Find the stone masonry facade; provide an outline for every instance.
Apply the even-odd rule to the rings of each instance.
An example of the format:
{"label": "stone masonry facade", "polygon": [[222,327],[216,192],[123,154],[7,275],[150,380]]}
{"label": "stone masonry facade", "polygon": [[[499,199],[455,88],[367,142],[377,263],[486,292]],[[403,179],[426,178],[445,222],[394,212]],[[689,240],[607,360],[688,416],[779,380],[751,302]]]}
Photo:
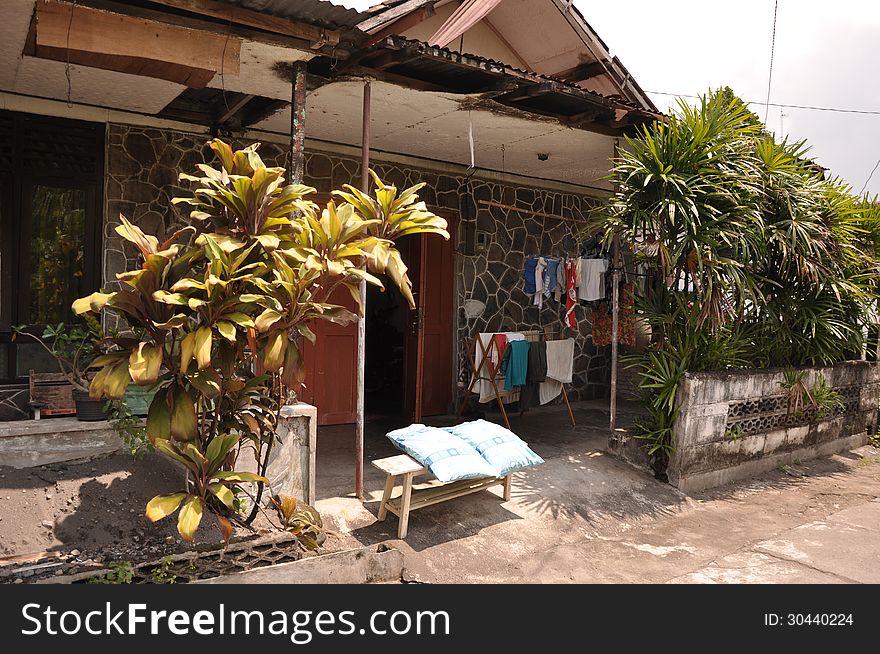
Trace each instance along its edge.
{"label": "stone masonry facade", "polygon": [[[560,256],[577,253],[579,223],[548,219],[478,203],[483,200],[544,213],[582,218],[596,201],[588,196],[504,184],[499,182],[401,166],[376,160],[372,165],[381,178],[402,187],[425,181],[420,197],[435,211],[474,216],[476,231],[487,234],[486,247],[469,255],[461,253],[465,226],[460,220],[456,258],[456,336],[454,343],[459,380],[465,379],[467,370],[461,340],[479,331],[562,330],[562,307],[550,298],[540,310],[522,290],[523,259],[532,254]],[[177,180],[178,171],[195,172],[195,164],[213,159],[204,135],[144,127],[109,124],[107,140],[103,276],[106,287],[117,286],[116,273],[137,264],[136,252],[114,232],[121,214],[160,240],[181,225],[183,214],[169,202],[173,197],[189,193]],[[573,383],[569,394],[572,399],[594,399],[608,396],[610,373],[610,347],[595,348],[591,340],[590,309],[583,307],[576,308],[578,330],[564,333],[576,339]],[[360,184],[360,162],[354,158],[309,150],[306,155],[305,182],[324,194],[345,184]],[[286,147],[266,142],[260,148],[262,158],[274,165],[285,165]]]}

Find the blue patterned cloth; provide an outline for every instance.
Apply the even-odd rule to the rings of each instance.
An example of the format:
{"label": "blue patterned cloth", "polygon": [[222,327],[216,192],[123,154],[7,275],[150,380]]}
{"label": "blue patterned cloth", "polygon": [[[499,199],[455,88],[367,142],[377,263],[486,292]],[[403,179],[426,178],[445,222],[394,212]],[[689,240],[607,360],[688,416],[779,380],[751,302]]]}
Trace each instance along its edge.
{"label": "blue patterned cloth", "polygon": [[544,278],[544,292],[545,296],[549,296],[555,289],[557,285],[557,274],[560,263],[560,259],[546,258],[547,266]]}
{"label": "blue patterned cloth", "polygon": [[536,291],[535,274],[538,257],[533,256],[526,259],[525,261],[523,277],[524,277],[524,283],[523,290],[526,295],[534,295]]}
{"label": "blue patterned cloth", "polygon": [[530,449],[527,444],[512,432],[499,425],[483,420],[477,420],[446,428],[445,430],[457,436],[471,446],[495,469],[497,476],[502,477],[513,472],[544,463],[543,459]]}
{"label": "blue patterned cloth", "polygon": [[388,433],[387,437],[398,447],[427,468],[439,480],[444,483],[459,480],[498,476],[494,467],[485,460],[470,443],[445,430],[420,424],[414,424]]}

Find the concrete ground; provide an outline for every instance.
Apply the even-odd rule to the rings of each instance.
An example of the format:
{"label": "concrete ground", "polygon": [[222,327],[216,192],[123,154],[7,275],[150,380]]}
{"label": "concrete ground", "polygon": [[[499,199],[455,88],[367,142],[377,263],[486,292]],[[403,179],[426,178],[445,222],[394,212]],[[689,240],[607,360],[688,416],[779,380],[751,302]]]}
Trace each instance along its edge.
{"label": "concrete ground", "polygon": [[[365,473],[366,503],[354,499],[353,428],[345,427],[321,428],[318,435],[317,505],[332,531],[326,545],[336,549],[388,541],[405,553],[406,579],[431,583],[512,582],[783,583],[880,583],[880,450],[872,447],[771,472],[751,480],[688,496],[605,453],[608,417],[605,402],[576,404],[577,427],[571,427],[564,409],[544,408],[511,418],[512,428],[546,460],[544,465],[515,475],[511,502],[501,501],[500,487],[413,512],[406,541],[396,540],[397,517],[378,523],[375,517],[384,479],[368,462]],[[366,461],[397,453],[383,435],[390,425],[371,422],[366,438]],[[623,406],[620,421],[626,425],[633,413]]]}

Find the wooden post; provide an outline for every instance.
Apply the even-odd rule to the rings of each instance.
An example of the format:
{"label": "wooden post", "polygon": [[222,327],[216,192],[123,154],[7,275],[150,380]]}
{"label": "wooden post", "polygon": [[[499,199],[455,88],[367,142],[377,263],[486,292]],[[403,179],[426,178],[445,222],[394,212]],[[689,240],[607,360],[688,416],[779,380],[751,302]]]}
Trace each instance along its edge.
{"label": "wooden post", "polygon": [[303,183],[305,162],[304,149],[305,120],[306,112],[306,61],[297,61],[294,65],[294,70],[292,78],[291,98],[290,143],[290,182],[298,184]]}
{"label": "wooden post", "polygon": [[[364,466],[364,410],[365,388],[365,322],[367,294],[365,281],[361,280],[359,284],[359,291],[361,306],[364,314],[358,321],[356,423],[356,498],[364,499],[364,484],[363,480]],[[361,190],[365,193],[369,193],[370,183],[369,167],[370,157],[371,88],[369,79],[365,79],[363,93],[362,137],[361,178]]]}

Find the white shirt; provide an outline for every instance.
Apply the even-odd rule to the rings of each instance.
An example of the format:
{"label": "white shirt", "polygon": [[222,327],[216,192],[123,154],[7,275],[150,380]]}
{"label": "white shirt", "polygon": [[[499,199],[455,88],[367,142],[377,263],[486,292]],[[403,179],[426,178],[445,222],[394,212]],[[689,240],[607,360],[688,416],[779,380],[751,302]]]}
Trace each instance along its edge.
{"label": "white shirt", "polygon": [[608,261],[605,259],[581,259],[581,271],[580,282],[578,290],[578,296],[579,300],[592,301],[605,298],[604,274],[608,266]]}

